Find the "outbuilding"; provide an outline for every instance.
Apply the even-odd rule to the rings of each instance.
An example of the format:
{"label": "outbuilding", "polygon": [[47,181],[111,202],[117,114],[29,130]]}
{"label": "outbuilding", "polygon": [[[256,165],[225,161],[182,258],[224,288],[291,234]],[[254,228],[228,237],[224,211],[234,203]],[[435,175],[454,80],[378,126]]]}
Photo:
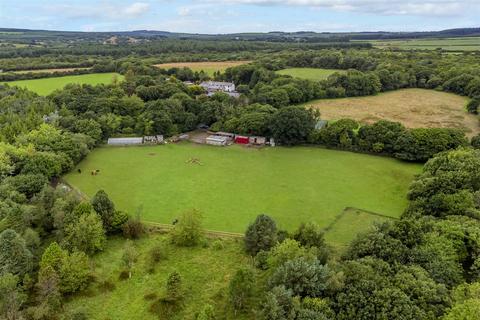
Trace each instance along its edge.
{"label": "outbuilding", "polygon": [[239,135],[235,136],[235,143],[240,144],[249,144],[249,137],[246,136],[242,136]]}
{"label": "outbuilding", "polygon": [[227,137],[215,135],[211,135],[206,138],[206,144],[218,146],[223,146],[227,145],[228,139]]}
{"label": "outbuilding", "polygon": [[265,145],[266,143],[266,139],[265,137],[257,136],[252,136],[250,137],[249,138],[249,143],[253,145]]}
{"label": "outbuilding", "polygon": [[122,138],[109,138],[107,144],[108,142],[108,145],[133,145],[142,145],[143,143],[143,137],[124,137]]}

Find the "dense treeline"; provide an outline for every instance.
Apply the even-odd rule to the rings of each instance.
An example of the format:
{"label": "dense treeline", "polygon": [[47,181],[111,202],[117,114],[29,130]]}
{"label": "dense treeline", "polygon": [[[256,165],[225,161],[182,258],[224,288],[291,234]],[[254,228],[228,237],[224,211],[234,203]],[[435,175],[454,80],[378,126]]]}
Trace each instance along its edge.
{"label": "dense treeline", "polygon": [[480,231],[478,194],[480,189],[480,152],[469,149],[458,150],[442,153],[427,162],[422,174],[413,182],[409,194],[410,205],[400,221],[379,224],[372,230],[357,237],[338,262],[331,258],[323,237],[323,231],[313,223],[302,224],[292,235],[277,229],[275,222],[267,216],[261,215],[248,228],[245,235],[245,245],[247,252],[255,257],[255,263],[260,272],[266,272],[267,280],[263,283],[264,297],[261,306],[261,318],[275,320],[300,319],[474,319],[478,316],[480,297],[479,285],[480,241]]}

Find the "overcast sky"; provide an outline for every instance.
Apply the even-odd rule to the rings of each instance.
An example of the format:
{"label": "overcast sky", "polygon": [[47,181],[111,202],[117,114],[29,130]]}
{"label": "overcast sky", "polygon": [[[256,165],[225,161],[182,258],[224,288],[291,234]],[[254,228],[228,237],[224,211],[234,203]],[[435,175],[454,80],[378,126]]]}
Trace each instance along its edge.
{"label": "overcast sky", "polygon": [[58,30],[93,31],[114,31],[142,29],[197,33],[216,33],[284,31],[394,31],[438,30],[461,27],[480,27],[480,0],[339,0],[145,0],[136,1],[120,0],[91,0],[73,1],[51,0],[0,0],[0,27]]}

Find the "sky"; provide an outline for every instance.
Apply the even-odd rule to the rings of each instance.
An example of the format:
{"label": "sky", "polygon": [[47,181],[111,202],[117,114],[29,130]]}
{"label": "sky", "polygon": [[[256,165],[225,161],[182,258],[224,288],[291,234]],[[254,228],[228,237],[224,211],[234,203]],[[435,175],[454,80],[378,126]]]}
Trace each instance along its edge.
{"label": "sky", "polygon": [[220,33],[284,31],[348,32],[371,31],[431,31],[463,27],[480,27],[480,0],[465,0],[461,1],[449,0],[142,0],[138,1],[120,0],[91,0],[73,1],[51,0],[0,0],[0,28],[17,28],[72,31],[111,31],[156,30],[176,32],[201,33],[215,34]]}

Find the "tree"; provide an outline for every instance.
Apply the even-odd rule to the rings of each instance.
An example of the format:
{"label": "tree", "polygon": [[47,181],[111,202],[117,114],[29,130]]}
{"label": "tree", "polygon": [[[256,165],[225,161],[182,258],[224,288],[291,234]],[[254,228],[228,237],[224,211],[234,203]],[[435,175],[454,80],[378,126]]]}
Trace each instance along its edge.
{"label": "tree", "polygon": [[37,298],[39,305],[32,311],[37,315],[41,314],[45,317],[50,318],[56,313],[57,313],[62,303],[62,299],[60,291],[60,280],[58,275],[55,271],[50,265],[46,267],[41,269],[39,273],[38,280],[36,286],[37,294]]}
{"label": "tree", "polygon": [[235,314],[239,311],[245,311],[249,304],[252,297],[253,297],[255,289],[255,275],[251,269],[239,269],[236,273],[230,282],[229,289],[229,299],[232,306],[235,312]]}
{"label": "tree", "polygon": [[248,227],[244,237],[246,252],[253,256],[254,256],[261,250],[267,251],[275,245],[277,241],[277,230],[276,225],[273,219],[266,215],[261,215],[257,216],[256,220]]}
{"label": "tree", "polygon": [[10,273],[7,273],[0,275],[0,318],[8,320],[13,320],[22,319],[20,310],[22,306],[27,300],[27,295],[23,291],[19,285],[19,277]]}
{"label": "tree", "polygon": [[90,271],[89,260],[87,256],[84,252],[73,252],[73,253],[65,257],[63,261],[59,271],[60,277],[60,288],[63,293],[73,293],[84,290],[87,287],[90,275]]}
{"label": "tree", "polygon": [[125,241],[124,250],[122,257],[122,261],[128,272],[129,278],[131,278],[132,274],[132,270],[135,264],[138,260],[139,254],[137,250],[130,240]]}
{"label": "tree", "polygon": [[25,242],[22,237],[13,230],[8,229],[0,233],[0,276],[9,273],[16,275],[22,276],[31,271],[33,266],[33,257],[31,253],[27,248]]}
{"label": "tree", "polygon": [[171,232],[172,241],[177,245],[182,246],[194,246],[199,243],[203,236],[202,225],[201,226],[202,217],[199,211],[194,209],[184,212],[178,221],[175,225]]}
{"label": "tree", "polygon": [[281,109],[276,113],[272,117],[270,125],[270,128],[272,135],[276,142],[287,145],[294,145],[306,142],[311,132],[314,128],[317,115],[311,110],[294,106],[290,106]]}
{"label": "tree", "polygon": [[331,273],[328,267],[320,264],[319,260],[313,259],[308,259],[304,257],[300,257],[293,260],[288,261],[276,269],[269,281],[269,285],[271,288],[282,285],[286,288],[292,290],[293,294],[303,297],[307,296],[314,297],[319,297],[328,287],[328,280],[330,277]]}
{"label": "tree", "polygon": [[297,241],[303,246],[308,248],[311,247],[316,247],[320,248],[325,246],[324,233],[322,229],[317,224],[312,222],[306,223],[301,223],[297,230],[293,233],[293,238]]}
{"label": "tree", "polygon": [[105,230],[110,230],[115,216],[115,206],[113,202],[109,198],[107,194],[104,190],[99,190],[94,196],[91,201],[93,208],[100,216],[103,222],[103,227],[104,225]]}
{"label": "tree", "polygon": [[282,242],[277,244],[276,246],[272,248],[268,257],[267,260],[270,269],[274,270],[282,265],[287,261],[296,259],[300,257],[303,257],[310,260],[315,260],[315,256],[313,252],[301,246],[300,243],[295,240],[291,239],[287,239]]}
{"label": "tree", "polygon": [[72,251],[82,251],[88,254],[92,254],[103,249],[106,239],[102,223],[98,215],[94,213],[89,213],[81,216],[76,223],[72,223],[66,226],[65,231],[65,236],[63,243],[65,247]]}

